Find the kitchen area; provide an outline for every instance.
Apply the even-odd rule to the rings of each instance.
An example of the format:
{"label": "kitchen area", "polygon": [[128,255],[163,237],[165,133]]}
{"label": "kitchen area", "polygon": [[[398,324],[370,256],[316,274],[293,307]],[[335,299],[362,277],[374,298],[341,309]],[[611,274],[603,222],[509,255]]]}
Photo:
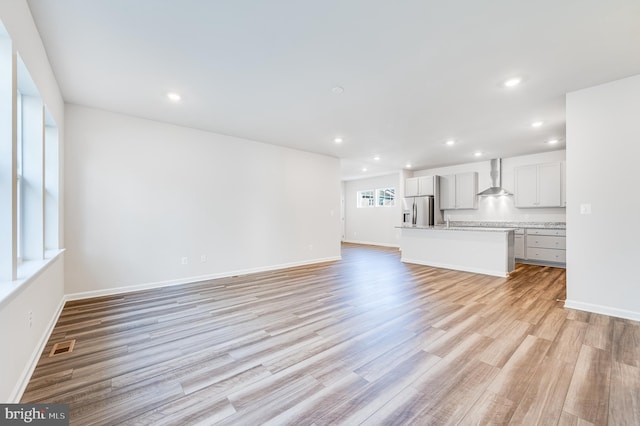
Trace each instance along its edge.
{"label": "kitchen area", "polygon": [[[345,236],[355,227],[350,226],[349,213],[360,214],[367,226],[392,226],[394,230],[393,241],[387,232],[387,241],[381,243],[361,238],[357,241],[344,237],[345,241],[399,247],[403,262],[505,277],[514,270],[516,262],[561,267],[566,266],[566,186],[565,182],[566,164],[564,150],[503,159],[496,158],[481,162],[411,172],[403,171],[397,179],[399,189],[396,193],[395,223],[380,217],[367,223],[364,216],[387,214],[378,209],[350,211],[347,203]],[[358,231],[362,234],[367,231],[361,227]]]}

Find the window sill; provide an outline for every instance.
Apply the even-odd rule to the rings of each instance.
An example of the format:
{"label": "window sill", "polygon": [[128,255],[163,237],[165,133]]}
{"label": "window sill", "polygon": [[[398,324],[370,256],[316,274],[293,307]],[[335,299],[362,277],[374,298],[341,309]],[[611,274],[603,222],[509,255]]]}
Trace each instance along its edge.
{"label": "window sill", "polygon": [[45,252],[45,259],[33,261],[26,261],[22,262],[18,265],[17,276],[17,280],[0,282],[0,306],[13,297],[22,288],[37,277],[64,252],[64,248],[59,250],[49,250]]}

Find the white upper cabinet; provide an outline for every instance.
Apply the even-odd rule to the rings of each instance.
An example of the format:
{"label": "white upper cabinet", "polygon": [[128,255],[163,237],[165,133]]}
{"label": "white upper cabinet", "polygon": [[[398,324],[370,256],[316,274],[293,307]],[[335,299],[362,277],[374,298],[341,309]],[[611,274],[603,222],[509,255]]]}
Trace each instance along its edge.
{"label": "white upper cabinet", "polygon": [[475,172],[470,172],[468,173],[456,174],[456,209],[477,209],[478,192],[477,173]]}
{"label": "white upper cabinet", "polygon": [[411,197],[418,196],[419,191],[418,184],[418,178],[408,178],[405,182],[405,197]]}
{"label": "white upper cabinet", "polygon": [[519,208],[552,207],[563,207],[562,196],[562,169],[560,161],[555,163],[541,164],[519,167],[515,168],[515,206]]}
{"label": "white upper cabinet", "polygon": [[455,195],[456,193],[455,180],[456,182],[455,175],[448,175],[444,176],[440,176],[440,209],[445,210],[451,209],[455,209]]}
{"label": "white upper cabinet", "polygon": [[515,174],[515,197],[514,202],[516,207],[536,207],[538,202],[538,179],[537,175],[538,165],[533,165],[529,166],[517,167],[514,172]]}
{"label": "white upper cabinet", "polygon": [[471,172],[467,173],[462,173],[454,175],[440,176],[440,209],[444,210],[457,209],[477,209],[477,195],[478,189],[477,176],[477,172]]}
{"label": "white upper cabinet", "polygon": [[433,196],[435,193],[434,183],[435,179],[434,176],[419,176],[421,177],[408,178],[405,182],[405,197],[426,196]]}
{"label": "white upper cabinet", "polygon": [[419,195],[424,196],[431,196],[435,195],[434,180],[434,176],[421,176],[423,177],[418,177],[418,181]]}

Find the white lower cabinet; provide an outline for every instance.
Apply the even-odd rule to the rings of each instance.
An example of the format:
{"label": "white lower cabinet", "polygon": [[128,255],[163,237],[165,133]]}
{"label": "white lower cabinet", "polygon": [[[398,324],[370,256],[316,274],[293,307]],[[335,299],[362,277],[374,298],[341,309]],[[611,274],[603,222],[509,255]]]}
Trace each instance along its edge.
{"label": "white lower cabinet", "polygon": [[519,229],[515,231],[514,240],[514,254],[516,259],[525,259],[525,239],[524,230]]}
{"label": "white lower cabinet", "polygon": [[557,266],[564,266],[566,263],[566,231],[557,229],[526,229],[524,237],[525,245],[524,256],[521,258],[525,263],[529,262],[533,263],[538,262],[560,264]]}
{"label": "white lower cabinet", "polygon": [[566,251],[562,250],[547,248],[527,247],[527,260],[537,260],[547,262],[566,263]]}

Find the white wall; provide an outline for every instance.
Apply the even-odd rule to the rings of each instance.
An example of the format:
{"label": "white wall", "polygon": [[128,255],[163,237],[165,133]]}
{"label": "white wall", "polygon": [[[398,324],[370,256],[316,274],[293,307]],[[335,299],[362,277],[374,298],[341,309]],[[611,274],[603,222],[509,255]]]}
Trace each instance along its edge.
{"label": "white wall", "polygon": [[[62,255],[56,259],[40,274],[31,280],[19,291],[11,295],[8,300],[4,300],[0,308],[0,335],[4,344],[4,349],[0,353],[0,402],[18,402],[53,328],[63,305],[64,292],[63,287],[64,260]],[[31,312],[31,325],[29,321],[29,312]]]}
{"label": "white wall", "polygon": [[[640,278],[636,263],[639,259],[640,223],[638,216],[640,209],[638,162],[640,155],[640,75],[567,94],[567,192],[568,198],[567,225],[567,306],[617,316],[640,320]],[[580,214],[581,204],[591,204],[592,214]]]}
{"label": "white wall", "polygon": [[[0,352],[0,402],[14,402],[19,398],[37,358],[40,354],[41,344],[48,337],[49,327],[55,319],[63,298],[64,286],[63,280],[64,260],[61,256],[0,304],[0,339],[4,342],[11,342],[11,347]],[[43,46],[26,2],[22,0],[0,1],[0,17],[12,40],[15,51],[19,54],[30,73],[36,86],[59,129],[60,150],[64,145],[64,104]],[[29,327],[28,312],[32,312],[32,325]],[[60,229],[64,225],[60,221]]]}
{"label": "white wall", "polygon": [[[67,105],[66,120],[66,292],[77,296],[104,293],[287,266],[340,258],[340,168],[339,159],[73,105]],[[181,264],[183,256],[188,258],[188,265]]]}
{"label": "white wall", "polygon": [[[402,200],[401,196],[404,185],[400,186],[400,172],[389,175],[348,181],[344,182],[345,206],[345,241],[369,244],[392,246],[399,246],[400,230],[394,227],[401,225]],[[395,207],[381,207],[357,208],[357,192],[363,190],[383,188],[394,187],[398,196]]]}
{"label": "white wall", "polygon": [[[502,197],[478,197],[478,210],[445,210],[445,218],[449,217],[451,221],[497,221],[530,222],[565,222],[566,216],[565,208],[515,208],[513,196],[506,196]],[[502,159],[502,186],[513,193],[515,185],[514,174],[514,168],[525,165],[564,161],[566,156],[565,150],[557,150],[548,152]],[[478,172],[478,190],[481,191],[489,187],[491,183],[490,174],[490,160],[468,163],[459,165],[415,171],[413,176],[436,175],[447,175],[474,171]]]}

